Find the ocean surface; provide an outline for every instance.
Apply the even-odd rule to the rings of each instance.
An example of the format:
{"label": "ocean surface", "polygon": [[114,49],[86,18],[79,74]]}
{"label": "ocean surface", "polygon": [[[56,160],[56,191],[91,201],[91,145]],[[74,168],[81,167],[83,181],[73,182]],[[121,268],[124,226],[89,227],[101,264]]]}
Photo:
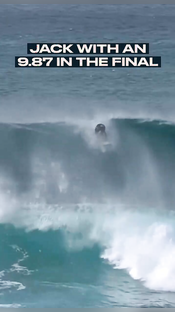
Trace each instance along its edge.
{"label": "ocean surface", "polygon": [[[174,73],[175,59],[175,5],[20,5],[0,5],[0,220],[0,307],[43,308],[144,307],[175,307],[175,101],[175,77]],[[91,42],[104,43],[131,42],[150,42],[150,55],[162,56],[162,68],[29,68],[15,68],[15,56],[27,55],[27,42]],[[112,145],[107,151],[102,150],[94,135],[94,128],[99,122],[106,125],[108,139]]]}

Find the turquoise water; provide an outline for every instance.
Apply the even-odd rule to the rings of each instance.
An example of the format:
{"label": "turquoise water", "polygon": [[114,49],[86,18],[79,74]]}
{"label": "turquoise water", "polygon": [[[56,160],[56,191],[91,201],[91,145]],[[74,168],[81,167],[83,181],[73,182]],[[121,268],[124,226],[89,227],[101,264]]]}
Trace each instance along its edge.
{"label": "turquoise water", "polygon": [[[0,10],[0,31],[2,39],[0,45],[0,181],[0,307],[50,308],[73,307],[175,307],[174,293],[175,289],[174,274],[175,233],[174,210],[175,197],[174,192],[175,179],[174,174],[175,165],[174,88],[174,25],[175,5],[1,5]],[[162,69],[125,69],[96,68],[18,69],[14,67],[14,60],[16,55],[26,55],[28,42],[150,42],[150,55],[162,55]],[[94,135],[94,128],[98,122],[106,124],[108,137],[112,145],[110,150],[103,152]]]}

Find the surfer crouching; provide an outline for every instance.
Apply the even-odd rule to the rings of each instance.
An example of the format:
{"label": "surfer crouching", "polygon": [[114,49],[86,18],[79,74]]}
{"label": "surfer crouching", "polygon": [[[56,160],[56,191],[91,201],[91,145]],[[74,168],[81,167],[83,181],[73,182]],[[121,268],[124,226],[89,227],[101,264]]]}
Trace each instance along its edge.
{"label": "surfer crouching", "polygon": [[105,140],[106,140],[107,136],[106,132],[106,128],[104,124],[98,124],[95,129],[95,133],[100,139]]}

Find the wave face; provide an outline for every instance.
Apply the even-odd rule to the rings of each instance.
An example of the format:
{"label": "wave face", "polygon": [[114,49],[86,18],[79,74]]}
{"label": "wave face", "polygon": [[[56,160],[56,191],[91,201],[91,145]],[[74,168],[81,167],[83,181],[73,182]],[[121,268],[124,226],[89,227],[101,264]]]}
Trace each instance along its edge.
{"label": "wave face", "polygon": [[63,123],[55,124],[10,125],[0,124],[0,138],[1,142],[0,151],[1,189],[10,192],[11,196],[26,200],[28,195],[30,200],[51,204],[67,204],[87,202],[105,203],[113,201],[131,205],[139,204],[146,206],[163,206],[172,209],[175,201],[174,186],[174,171],[175,165],[174,158],[175,154],[174,141],[175,129],[174,125],[154,121],[130,120],[111,120],[108,126],[108,133],[109,139],[112,143],[112,149],[106,153],[102,152],[94,136],[94,130],[91,124],[67,125]]}
{"label": "wave face", "polygon": [[[147,299],[154,289],[156,297],[161,293],[160,306],[166,307],[168,303],[163,291],[175,291],[174,273],[175,233],[174,211],[175,195],[174,189],[175,181],[174,171],[175,167],[175,125],[159,121],[120,119],[114,119],[107,122],[108,136],[113,148],[105,152],[102,151],[94,135],[94,124],[90,122],[74,124],[59,123],[25,124],[0,124],[0,226],[2,255],[0,270],[0,290],[7,298],[11,289],[11,301],[18,306],[19,302],[26,306],[25,300],[21,294],[32,285],[41,289],[40,299],[42,308],[47,306],[43,295],[44,289],[48,288],[53,302],[56,295],[53,289],[59,290],[63,297],[69,293],[70,299],[66,306],[71,306],[71,296],[76,296],[75,289],[79,293],[91,294],[88,306],[126,305],[126,298],[116,296],[116,279],[124,288],[132,280],[136,292],[141,293],[139,306],[143,306],[142,301],[146,302],[144,306],[151,306]],[[135,306],[134,291],[130,290],[130,306]],[[175,306],[173,299],[170,294],[169,306]],[[28,296],[32,296],[29,291]],[[77,304],[81,305],[81,300]]]}

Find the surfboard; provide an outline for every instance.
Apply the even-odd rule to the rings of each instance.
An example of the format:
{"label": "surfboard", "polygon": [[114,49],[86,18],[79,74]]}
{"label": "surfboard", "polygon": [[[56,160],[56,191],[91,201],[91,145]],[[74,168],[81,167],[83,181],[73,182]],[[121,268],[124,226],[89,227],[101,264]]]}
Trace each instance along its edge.
{"label": "surfboard", "polygon": [[104,143],[103,141],[102,147],[102,151],[105,152],[111,149],[112,145],[111,142],[107,141],[105,141]]}
{"label": "surfboard", "polygon": [[102,143],[104,144],[102,145],[107,146],[112,146],[111,142],[107,141],[106,141]]}

